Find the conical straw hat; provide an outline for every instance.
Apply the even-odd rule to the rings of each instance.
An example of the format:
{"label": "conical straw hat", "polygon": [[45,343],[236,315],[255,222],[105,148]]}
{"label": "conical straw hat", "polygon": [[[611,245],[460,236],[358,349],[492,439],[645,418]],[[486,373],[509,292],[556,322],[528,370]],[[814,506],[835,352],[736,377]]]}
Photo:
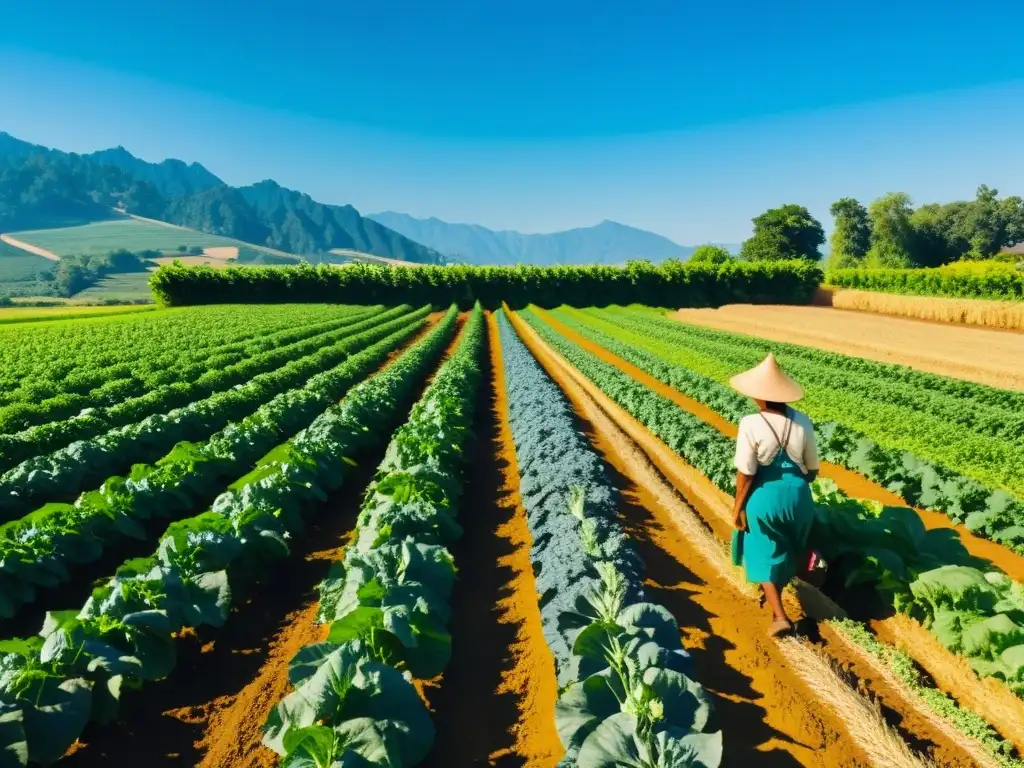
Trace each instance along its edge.
{"label": "conical straw hat", "polygon": [[754,399],[775,402],[791,402],[799,400],[803,397],[803,388],[780,368],[772,353],[771,353],[757,366],[730,378],[730,384],[738,392]]}

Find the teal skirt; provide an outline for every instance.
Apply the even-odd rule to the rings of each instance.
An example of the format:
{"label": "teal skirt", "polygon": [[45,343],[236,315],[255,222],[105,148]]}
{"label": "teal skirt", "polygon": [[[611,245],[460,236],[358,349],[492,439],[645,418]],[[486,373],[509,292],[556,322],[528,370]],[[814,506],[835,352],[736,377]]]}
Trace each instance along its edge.
{"label": "teal skirt", "polygon": [[735,545],[741,548],[741,554],[735,559],[741,559],[749,582],[754,583],[770,582],[781,588],[795,576],[806,561],[808,550],[808,542],[815,515],[814,504],[809,485],[800,475],[785,473],[756,484],[748,499],[746,506],[747,530]]}

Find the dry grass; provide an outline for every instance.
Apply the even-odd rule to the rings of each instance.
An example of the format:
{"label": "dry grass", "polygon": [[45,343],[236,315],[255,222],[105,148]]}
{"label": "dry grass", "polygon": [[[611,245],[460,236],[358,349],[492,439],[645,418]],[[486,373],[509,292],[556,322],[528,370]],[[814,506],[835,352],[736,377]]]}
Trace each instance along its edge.
{"label": "dry grass", "polygon": [[848,685],[832,660],[819,650],[814,649],[794,638],[779,640],[779,646],[791,670],[809,686],[827,709],[842,719],[851,737],[866,754],[873,765],[889,768],[921,768],[935,764],[914,753],[900,736],[886,724],[878,707],[861,696]]}
{"label": "dry grass", "polygon": [[819,293],[818,299],[835,308],[862,311],[929,321],[979,326],[983,327],[1024,331],[1024,303],[1019,302],[902,295],[843,289],[826,289]]}

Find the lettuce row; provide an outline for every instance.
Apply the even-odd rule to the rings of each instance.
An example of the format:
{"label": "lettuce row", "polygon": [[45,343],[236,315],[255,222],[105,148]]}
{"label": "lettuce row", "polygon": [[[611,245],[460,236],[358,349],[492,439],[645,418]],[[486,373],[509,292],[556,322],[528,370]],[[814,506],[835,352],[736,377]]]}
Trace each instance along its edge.
{"label": "lettuce row", "polygon": [[0,390],[21,395],[28,400],[44,400],[70,387],[75,391],[86,391],[107,379],[95,379],[96,373],[113,366],[158,357],[177,356],[189,348],[206,348],[255,335],[266,335],[286,328],[334,318],[342,307],[324,304],[260,305],[221,304],[187,312],[171,311],[90,316],[89,322],[20,324],[16,334],[7,334],[0,358]]}
{"label": "lettuce row", "polygon": [[[193,353],[179,352],[171,368],[148,370],[144,359],[137,366],[129,362],[96,373],[103,376],[94,387],[84,392],[62,391],[50,397],[28,399],[0,406],[0,432],[14,432],[51,421],[66,419],[86,409],[102,408],[127,399],[144,395],[156,388],[172,384],[187,384],[199,379],[209,371],[225,368],[255,355],[341,327],[369,315],[364,307],[343,307],[335,319],[310,324],[301,329],[289,329],[270,335],[211,349],[199,349]],[[26,395],[37,387],[30,386]],[[81,379],[71,385],[81,385]]]}
{"label": "lettuce row", "polygon": [[[171,524],[152,556],[125,562],[111,580],[95,590],[80,611],[50,612],[38,637],[0,642],[0,754],[12,757],[11,765],[50,764],[60,757],[90,721],[108,722],[115,716],[122,689],[170,675],[176,660],[175,633],[186,627],[224,625],[230,611],[234,583],[261,579],[270,563],[290,554],[289,541],[304,528],[304,517],[341,485],[363,449],[377,445],[404,417],[409,400],[456,330],[457,314],[454,307],[434,329],[381,372],[353,387],[341,402],[328,408],[297,436],[267,453],[253,470],[217,498],[208,512]],[[386,684],[369,670],[361,670],[375,679],[365,680],[355,673],[346,683],[363,689]]]}
{"label": "lettuce row", "polygon": [[384,307],[335,307],[331,313],[320,311],[308,312],[286,311],[268,323],[241,310],[235,327],[223,328],[215,338],[187,339],[191,343],[170,348],[163,346],[140,350],[129,360],[99,361],[93,365],[68,366],[59,371],[56,379],[46,375],[33,375],[14,389],[0,393],[0,403],[44,401],[62,395],[88,395],[100,387],[117,388],[128,387],[133,395],[164,383],[196,378],[211,367],[224,367],[251,355],[303,339],[320,328],[326,330],[335,325],[348,323],[353,316],[381,311]]}
{"label": "lettuce row", "polygon": [[[980,504],[990,493],[981,483],[1016,494],[1018,503],[1024,493],[1024,394],[918,372],[907,374],[908,368],[845,357],[834,353],[689,326],[648,312],[613,310],[588,310],[588,315],[608,318],[616,325],[629,324],[647,337],[646,349],[700,370],[724,383],[731,373],[759,362],[765,352],[772,348],[786,367],[809,387],[803,405],[812,416],[839,420],[844,426],[857,431],[854,441],[864,436],[893,447],[878,455],[878,476],[888,483],[887,471],[902,472],[903,448],[915,453],[906,486],[913,494],[920,459],[935,462],[966,476],[964,489],[954,494],[956,499],[982,494],[970,504]],[[843,445],[836,450],[851,451],[853,446]]]}
{"label": "lettuce row", "polygon": [[[955,522],[963,524],[971,531],[1006,546],[1019,554],[1024,554],[1024,504],[1005,491],[987,488],[977,481],[945,468],[923,461],[909,452],[884,447],[855,430],[834,421],[816,423],[819,451],[823,459],[855,471],[898,495],[909,504],[942,512]],[[749,400],[711,378],[672,362],[672,350],[654,338],[662,329],[653,327],[642,319],[601,313],[600,320],[613,320],[619,331],[601,330],[591,324],[591,318],[582,319],[580,313],[557,312],[558,319],[579,333],[684,394],[706,405],[734,424],[746,414],[754,412]]]}
{"label": "lettuce row", "polygon": [[[409,679],[434,677],[443,671],[451,657],[451,637],[446,627],[450,615],[449,602],[455,578],[455,565],[447,546],[462,534],[455,519],[462,490],[462,476],[480,384],[485,335],[484,316],[478,304],[473,310],[454,354],[444,363],[403,426],[396,431],[367,493],[355,529],[355,536],[342,561],[335,562],[320,589],[319,622],[330,624],[327,641],[303,648],[290,663],[290,677],[295,689],[276,706],[266,722],[264,743],[285,757],[284,765],[375,765],[397,768],[419,764],[427,755],[435,738],[433,724]],[[380,683],[371,690],[353,691],[343,682],[370,668]],[[321,674],[307,674],[312,660],[331,659],[331,668]],[[322,690],[345,690],[344,695],[323,695]]]}
{"label": "lettuce row", "polygon": [[[244,384],[259,374],[272,371],[289,362],[306,356],[349,335],[355,326],[348,325],[254,356],[220,370],[209,370],[193,382],[165,385],[140,396],[127,399],[108,407],[86,411],[73,417],[36,426],[14,434],[0,435],[0,468],[6,470],[29,458],[67,446],[75,441],[88,439],[116,427],[138,422],[151,415],[168,411],[237,385]],[[359,328],[366,329],[380,322],[380,315],[368,318],[357,315],[353,319]],[[388,311],[390,317],[401,313],[396,310]]]}
{"label": "lettuce row", "polygon": [[[140,523],[155,517],[172,518],[188,514],[210,499],[228,478],[239,476],[267,451],[306,425],[348,389],[374,371],[390,351],[420,328],[421,321],[406,321],[403,327],[359,352],[354,351],[381,333],[377,328],[351,339],[353,354],[344,362],[307,380],[306,385],[280,394],[240,421],[234,422],[201,444],[182,442],[154,464],[135,464],[128,477],[109,477],[99,489],[82,493],[74,504],[48,504],[21,520],[0,526],[0,618],[10,618],[25,604],[35,601],[37,587],[52,588],[70,579],[75,566],[97,560],[105,549],[126,536],[144,540],[148,536]],[[402,320],[379,327],[384,333]]]}
{"label": "lettuce row", "polygon": [[556,727],[566,751],[559,768],[613,768],[626,765],[642,768],[717,767],[722,757],[722,732],[705,733],[711,706],[704,689],[692,679],[692,661],[681,645],[679,628],[673,616],[661,606],[646,601],[642,561],[617,520],[618,491],[612,485],[603,464],[575,424],[571,405],[516,335],[504,314],[498,315],[511,427],[520,475],[520,489],[533,541],[531,550],[544,635],[553,655],[561,693],[556,705]]}
{"label": "lettuce row", "polygon": [[0,519],[11,519],[46,501],[73,498],[82,489],[126,468],[133,462],[155,460],[180,441],[198,439],[239,419],[277,394],[300,385],[310,376],[346,358],[352,349],[381,338],[407,323],[427,316],[428,306],[414,312],[406,306],[349,327],[343,336],[309,354],[211,396],[165,413],[151,415],[138,422],[114,429],[95,438],[75,442],[50,454],[31,458],[0,476]]}
{"label": "lettuce row", "polygon": [[[970,556],[956,532],[949,529],[928,529],[912,509],[850,499],[840,492],[832,481],[820,480],[813,485],[818,509],[813,535],[815,544],[830,564],[830,573],[842,579],[845,586],[870,583],[895,609],[918,618],[950,651],[966,656],[978,674],[1002,680],[1016,693],[1024,698],[1024,600],[1019,599],[1023,586],[1013,582],[989,563]],[[733,441],[664,397],[560,335],[534,313],[525,310],[521,316],[570,363],[660,439],[727,493],[734,494]]]}

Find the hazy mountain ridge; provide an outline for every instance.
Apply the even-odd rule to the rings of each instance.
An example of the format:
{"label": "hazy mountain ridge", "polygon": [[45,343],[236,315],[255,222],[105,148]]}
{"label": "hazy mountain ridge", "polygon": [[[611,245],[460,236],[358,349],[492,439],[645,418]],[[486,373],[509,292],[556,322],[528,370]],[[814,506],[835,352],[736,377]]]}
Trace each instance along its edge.
{"label": "hazy mountain ridge", "polygon": [[30,144],[0,131],[0,231],[67,226],[110,217],[115,206],[127,212],[300,255],[325,253],[334,248],[351,249],[393,259],[422,263],[440,263],[441,254],[360,215],[354,207],[322,204],[302,193],[284,188],[270,180],[242,188],[230,187],[200,164],[171,159],[153,164],[136,157],[122,147],[81,155]]}
{"label": "hazy mountain ridge", "polygon": [[449,223],[436,218],[420,219],[404,214],[389,211],[366,216],[447,256],[475,264],[532,264],[536,265],[593,263],[600,264],[618,264],[631,259],[648,259],[657,262],[670,258],[687,259],[695,247],[680,245],[658,234],[606,220],[594,226],[544,234],[526,234],[509,230],[492,230],[476,224]]}

